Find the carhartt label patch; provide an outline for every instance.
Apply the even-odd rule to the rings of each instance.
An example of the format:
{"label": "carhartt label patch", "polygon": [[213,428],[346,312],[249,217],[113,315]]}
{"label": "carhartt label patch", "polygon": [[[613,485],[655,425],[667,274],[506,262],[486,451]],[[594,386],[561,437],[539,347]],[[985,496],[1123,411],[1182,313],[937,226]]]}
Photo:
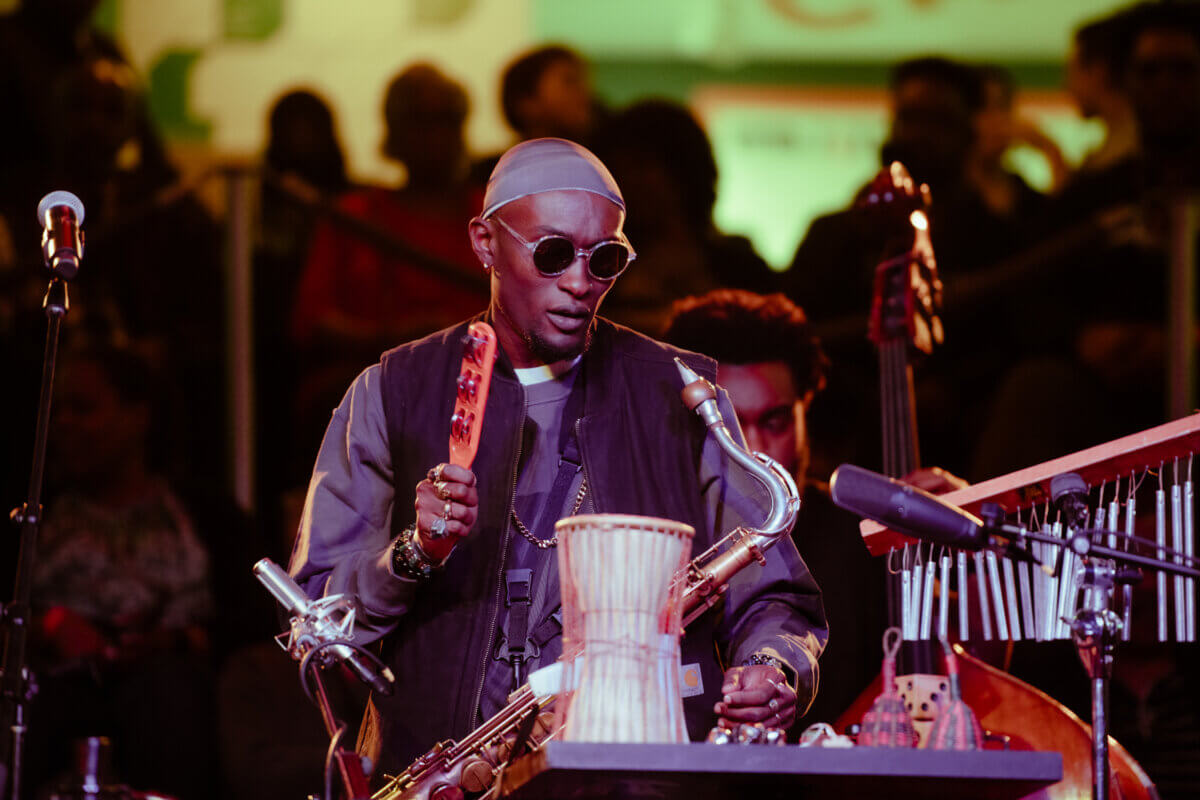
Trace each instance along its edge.
{"label": "carhartt label patch", "polygon": [[681,665],[680,678],[681,696],[685,698],[703,694],[704,690],[701,673],[698,663],[690,663],[692,664]]}

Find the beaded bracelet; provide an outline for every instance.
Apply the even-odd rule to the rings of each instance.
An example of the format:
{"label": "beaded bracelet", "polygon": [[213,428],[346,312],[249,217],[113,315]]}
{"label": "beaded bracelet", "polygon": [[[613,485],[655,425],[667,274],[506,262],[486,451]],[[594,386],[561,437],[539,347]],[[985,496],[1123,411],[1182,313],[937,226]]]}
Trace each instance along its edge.
{"label": "beaded bracelet", "polygon": [[421,547],[415,526],[410,525],[399,534],[393,545],[392,552],[392,565],[393,571],[397,576],[423,582],[431,577],[435,569],[439,568],[442,564],[430,558]]}
{"label": "beaded bracelet", "polygon": [[772,656],[760,653],[753,653],[743,661],[743,666],[760,665],[771,666],[780,670],[785,676],[790,684],[795,676],[792,669],[784,662],[780,659]]}

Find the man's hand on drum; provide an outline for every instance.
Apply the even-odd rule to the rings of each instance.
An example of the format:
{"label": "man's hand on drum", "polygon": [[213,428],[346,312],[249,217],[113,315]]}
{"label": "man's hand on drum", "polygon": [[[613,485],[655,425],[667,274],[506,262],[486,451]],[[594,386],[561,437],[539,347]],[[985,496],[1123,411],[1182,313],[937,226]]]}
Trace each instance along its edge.
{"label": "man's hand on drum", "polygon": [[471,470],[452,464],[443,463],[429,470],[427,477],[416,485],[415,511],[417,531],[421,548],[432,559],[440,561],[447,557],[459,540],[467,535],[476,520],[478,511],[478,498],[475,475]]}
{"label": "man's hand on drum", "polygon": [[789,728],[796,718],[797,695],[780,669],[770,665],[751,665],[734,667],[726,671],[721,690],[723,697],[714,707],[721,725],[734,728],[737,724],[760,722],[771,728]]}

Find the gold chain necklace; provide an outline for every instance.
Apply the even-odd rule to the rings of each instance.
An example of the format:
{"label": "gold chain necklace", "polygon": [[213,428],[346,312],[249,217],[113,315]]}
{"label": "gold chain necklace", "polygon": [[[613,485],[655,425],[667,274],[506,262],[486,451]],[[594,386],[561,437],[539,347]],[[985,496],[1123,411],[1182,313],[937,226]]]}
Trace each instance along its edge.
{"label": "gold chain necklace", "polygon": [[[522,536],[532,544],[539,549],[548,549],[556,547],[558,540],[557,533],[548,540],[540,539],[527,529],[518,516],[514,504],[511,508],[511,516]],[[587,492],[588,486],[586,476],[584,476],[574,502],[572,510],[568,516],[575,516],[580,509]]]}

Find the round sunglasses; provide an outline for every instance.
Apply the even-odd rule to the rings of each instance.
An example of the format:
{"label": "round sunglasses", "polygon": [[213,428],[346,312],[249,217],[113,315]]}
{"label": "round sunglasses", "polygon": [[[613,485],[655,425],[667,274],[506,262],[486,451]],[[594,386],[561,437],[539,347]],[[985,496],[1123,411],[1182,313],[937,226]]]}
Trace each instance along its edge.
{"label": "round sunglasses", "polygon": [[635,258],[636,254],[626,242],[614,240],[601,241],[589,248],[577,248],[571,240],[562,235],[550,234],[533,241],[527,240],[499,217],[490,217],[531,252],[534,265],[542,276],[553,277],[565,272],[578,256],[583,256],[589,273],[595,279],[605,281],[612,280],[622,273]]}

